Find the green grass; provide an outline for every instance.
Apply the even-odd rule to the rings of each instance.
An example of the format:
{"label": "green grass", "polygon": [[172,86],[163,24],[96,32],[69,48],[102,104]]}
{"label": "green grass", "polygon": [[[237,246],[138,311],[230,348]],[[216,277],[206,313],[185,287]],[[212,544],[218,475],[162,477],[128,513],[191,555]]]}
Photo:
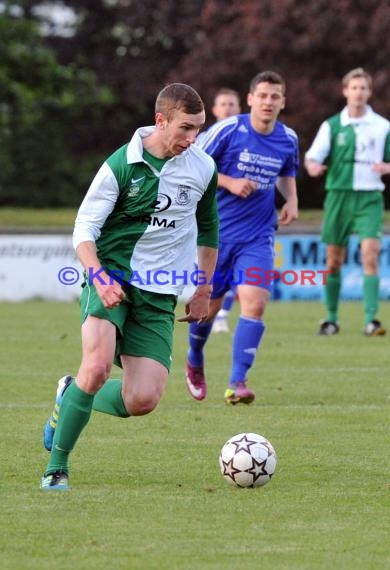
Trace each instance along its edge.
{"label": "green grass", "polygon": [[[28,227],[35,228],[54,228],[73,227],[74,221],[78,209],[67,208],[42,210],[38,209],[8,208],[0,208],[0,228],[24,228]],[[300,220],[305,223],[312,224],[320,223],[322,214],[321,210],[303,210],[300,214]]]}
{"label": "green grass", "polygon": [[[40,209],[14,208],[0,208],[0,230],[15,229],[21,230],[32,229],[40,229],[44,230],[55,229],[65,229],[69,230],[73,228],[75,217],[77,213],[77,208],[71,208],[49,209],[44,210]],[[322,210],[300,210],[299,219],[294,226],[305,225],[309,228],[318,229],[321,224],[322,216]],[[384,224],[387,231],[390,231],[390,211],[385,211],[384,216]]]}
{"label": "green grass", "polygon": [[[169,570],[257,570],[264,567],[274,570],[374,570],[390,567],[388,539],[390,530],[389,377],[389,338],[365,338],[361,332],[361,304],[343,303],[341,316],[342,330],[338,337],[323,338],[314,334],[323,310],[317,303],[271,303],[267,312],[267,332],[249,380],[258,397],[251,406],[225,407],[222,398],[230,367],[230,336],[213,334],[207,347],[208,398],[203,402],[192,401],[184,388],[183,371],[187,341],[187,326],[180,323],[176,326],[174,360],[169,386],[158,409],[148,416],[123,420],[95,413],[72,455],[71,493],[42,493],[38,485],[48,457],[40,442],[43,424],[52,407],[57,378],[67,372],[76,372],[80,357],[77,304],[30,302],[21,304],[0,304],[2,361],[0,382],[1,472],[0,556],[2,569],[67,570],[102,569]],[[218,450],[231,435],[244,431],[258,432],[269,438],[278,453],[277,471],[271,482],[261,489],[236,489],[227,484],[218,470]],[[389,306],[383,303],[381,316],[385,322],[390,323]]]}

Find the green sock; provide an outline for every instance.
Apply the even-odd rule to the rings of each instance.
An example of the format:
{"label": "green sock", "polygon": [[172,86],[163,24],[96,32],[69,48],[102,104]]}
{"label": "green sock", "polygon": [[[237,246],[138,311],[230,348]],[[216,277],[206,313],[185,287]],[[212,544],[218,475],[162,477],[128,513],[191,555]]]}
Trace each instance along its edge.
{"label": "green sock", "polygon": [[341,274],[339,270],[338,272],[327,275],[325,289],[325,300],[328,313],[327,320],[331,322],[338,322],[338,308],[339,298],[341,287]]}
{"label": "green sock", "polygon": [[91,414],[94,396],[86,393],[77,386],[74,380],[65,391],[61,404],[59,418],[54,437],[52,450],[45,474],[53,473],[58,470],[64,470],[67,474],[69,470],[68,463],[68,458],[70,453],[74,447],[83,429],[88,422]]}
{"label": "green sock", "polygon": [[363,279],[363,291],[364,313],[364,324],[366,325],[372,321],[375,317],[378,310],[379,286],[380,281],[378,276],[374,275],[368,275],[364,274]]}
{"label": "green sock", "polygon": [[95,395],[93,405],[93,410],[119,417],[128,418],[130,415],[125,407],[122,396],[122,381],[120,380],[109,379],[100,389]]}

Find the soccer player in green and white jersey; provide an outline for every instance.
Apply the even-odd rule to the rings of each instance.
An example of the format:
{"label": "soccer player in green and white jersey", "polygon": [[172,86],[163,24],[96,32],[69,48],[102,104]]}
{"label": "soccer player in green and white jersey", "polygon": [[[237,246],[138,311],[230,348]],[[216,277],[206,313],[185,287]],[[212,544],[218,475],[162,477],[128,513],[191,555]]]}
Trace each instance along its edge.
{"label": "soccer player in green and white jersey", "polygon": [[376,316],[378,309],[379,285],[378,264],[382,231],[384,206],[383,193],[385,186],[381,177],[390,173],[390,122],[376,113],[367,103],[372,93],[372,78],[363,68],[356,68],[347,73],[342,80],[342,91],[346,101],[346,106],[342,111],[323,122],[311,146],[305,155],[305,166],[310,176],[317,177],[326,173],[324,216],[322,239],[326,246],[326,264],[329,271],[325,287],[325,297],[328,315],[321,323],[318,335],[332,335],[339,332],[338,311],[341,286],[341,268],[344,262],[349,235],[353,233],[358,234],[360,240],[363,274],[364,334],[371,336],[382,336],[386,331]]}
{"label": "soccer player in green and white jersey", "polygon": [[[203,322],[208,316],[211,281],[217,257],[218,225],[216,202],[217,174],[213,160],[193,143],[205,120],[204,105],[198,93],[188,85],[175,83],[164,88],[157,97],[155,108],[155,126],[138,129],[129,142],[111,155],[97,173],[78,212],[73,239],[76,252],[85,270],[85,280],[81,297],[82,360],[76,379],[69,376],[60,380],[55,409],[45,428],[45,446],[52,451],[41,484],[42,490],[69,490],[69,455],[90,418],[92,409],[120,417],[126,417],[148,414],[156,407],[165,389],[171,362],[172,338],[176,301],[193,269],[193,261],[198,254],[198,269],[203,278],[186,306],[186,315],[177,320],[185,322]],[[123,381],[108,380],[113,361],[123,367]],[[46,442],[47,435],[54,439]]]}

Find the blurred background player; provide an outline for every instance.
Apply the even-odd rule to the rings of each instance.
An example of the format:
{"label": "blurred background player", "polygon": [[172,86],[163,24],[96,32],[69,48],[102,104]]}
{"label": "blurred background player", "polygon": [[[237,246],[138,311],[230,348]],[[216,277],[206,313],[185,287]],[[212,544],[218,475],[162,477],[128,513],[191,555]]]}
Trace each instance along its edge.
{"label": "blurred background player", "polygon": [[358,234],[360,241],[363,275],[364,334],[370,336],[384,335],[386,331],[376,316],[378,310],[379,288],[379,268],[380,240],[382,233],[384,205],[383,192],[385,185],[380,177],[390,173],[390,124],[388,120],[374,112],[367,102],[372,93],[372,78],[363,68],[356,68],[347,73],[342,80],[342,92],[347,104],[342,111],[323,122],[311,146],[305,156],[305,167],[310,176],[317,177],[326,173],[324,212],[322,240],[326,245],[326,264],[331,273],[327,275],[325,287],[326,319],[320,323],[319,335],[333,335],[339,333],[338,313],[340,292],[342,283],[341,268],[345,260],[349,236],[353,233]]}
{"label": "blurred background player", "polygon": [[213,102],[212,112],[216,120],[219,121],[234,115],[241,113],[240,97],[237,91],[229,88],[220,88],[214,98],[214,104]]}
{"label": "blurred background player", "polygon": [[[229,88],[220,88],[215,95],[212,110],[212,112],[217,122],[241,112],[240,97],[237,91]],[[229,328],[228,317],[234,303],[236,295],[236,288],[232,287],[225,294],[222,307],[215,317],[212,327],[212,333],[229,333]]]}
{"label": "blurred background player", "polygon": [[[230,117],[211,126],[197,143],[215,160],[218,170],[218,187],[217,198],[220,223],[219,250],[216,272],[218,279],[214,279],[208,323],[191,323],[190,328],[186,373],[186,382],[191,395],[198,400],[205,399],[207,387],[204,371],[204,357],[203,350],[211,330],[211,322],[221,307],[224,295],[229,288],[233,278],[237,285],[240,314],[233,338],[232,363],[229,383],[224,396],[226,404],[250,404],[256,396],[247,386],[247,375],[254,362],[265,328],[263,317],[272,287],[272,279],[265,279],[266,271],[272,271],[274,266],[274,236],[278,221],[275,206],[275,195],[276,185],[286,201],[280,212],[279,224],[288,224],[298,217],[298,205],[295,179],[299,164],[298,141],[296,133],[277,119],[285,104],[285,81],[278,73],[266,71],[255,76],[251,81],[247,101],[251,112]],[[261,269],[260,278],[250,279],[248,272],[251,267]]]}

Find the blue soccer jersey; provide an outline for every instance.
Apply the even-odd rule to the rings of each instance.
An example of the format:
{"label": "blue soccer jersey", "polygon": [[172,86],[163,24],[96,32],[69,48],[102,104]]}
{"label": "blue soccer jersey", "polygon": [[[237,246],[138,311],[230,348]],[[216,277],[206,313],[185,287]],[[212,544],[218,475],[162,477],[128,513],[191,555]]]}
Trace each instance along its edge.
{"label": "blue soccer jersey", "polygon": [[218,210],[220,221],[220,242],[246,242],[269,235],[273,235],[277,222],[275,203],[276,182],[278,177],[295,177],[298,171],[299,163],[298,138],[295,132],[278,120],[271,134],[260,134],[251,127],[249,114],[242,114],[217,122],[199,137],[197,144],[215,160],[219,173],[235,178],[245,178],[257,182],[257,190],[247,198],[243,199],[220,187],[218,191]]}

